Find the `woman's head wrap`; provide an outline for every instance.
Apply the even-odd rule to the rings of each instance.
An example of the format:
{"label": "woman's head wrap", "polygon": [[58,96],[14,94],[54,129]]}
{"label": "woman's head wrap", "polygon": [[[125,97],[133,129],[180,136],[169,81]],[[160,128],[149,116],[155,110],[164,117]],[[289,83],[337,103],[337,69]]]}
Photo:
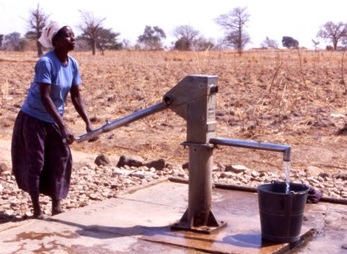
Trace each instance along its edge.
{"label": "woman's head wrap", "polygon": [[53,45],[52,40],[54,36],[62,27],[67,26],[65,25],[63,26],[58,23],[59,22],[52,21],[48,25],[43,28],[42,33],[39,39],[38,40],[44,47],[49,48],[53,48]]}

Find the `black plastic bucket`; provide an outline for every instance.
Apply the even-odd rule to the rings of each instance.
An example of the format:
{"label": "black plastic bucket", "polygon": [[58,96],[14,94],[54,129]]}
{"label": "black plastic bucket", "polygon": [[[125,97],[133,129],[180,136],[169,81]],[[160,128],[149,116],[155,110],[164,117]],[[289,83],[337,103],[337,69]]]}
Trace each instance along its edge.
{"label": "black plastic bucket", "polygon": [[286,193],[287,184],[284,182],[274,182],[272,183],[259,185],[257,189],[258,193],[258,198],[260,217],[262,239],[274,242],[294,242],[299,241],[302,224],[305,206],[307,200],[307,196],[309,188],[308,186],[302,184],[292,183],[289,184],[289,192]]}

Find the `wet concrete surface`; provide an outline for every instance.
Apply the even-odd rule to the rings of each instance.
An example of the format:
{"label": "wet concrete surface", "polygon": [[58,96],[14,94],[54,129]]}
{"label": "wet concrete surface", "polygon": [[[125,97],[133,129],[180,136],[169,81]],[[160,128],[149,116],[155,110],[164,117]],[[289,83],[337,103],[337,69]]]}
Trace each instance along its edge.
{"label": "wet concrete surface", "polygon": [[0,253],[7,254],[51,253],[58,254],[122,253],[126,254],[135,253],[188,254],[209,253],[286,253],[290,251],[294,253],[347,253],[347,206],[323,202],[316,204],[307,204],[305,208],[305,215],[301,233],[301,238],[298,245],[285,243],[273,243],[262,240],[260,228],[257,194],[251,192],[227,190],[215,188],[212,192],[212,211],[217,220],[227,224],[209,234],[205,234],[181,230],[173,230],[172,226],[180,220],[188,206],[188,185],[169,181],[165,181],[152,186],[129,193],[121,195],[117,198],[100,202],[90,206],[73,210],[42,220],[28,220],[18,225],[11,227],[0,227]]}

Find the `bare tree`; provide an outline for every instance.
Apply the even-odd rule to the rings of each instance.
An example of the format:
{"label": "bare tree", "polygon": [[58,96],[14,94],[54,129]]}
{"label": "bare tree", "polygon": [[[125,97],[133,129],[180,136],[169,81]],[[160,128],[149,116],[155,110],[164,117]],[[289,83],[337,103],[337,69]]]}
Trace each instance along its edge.
{"label": "bare tree", "polygon": [[49,17],[48,14],[47,16],[38,4],[36,9],[31,11],[29,17],[27,21],[28,26],[28,30],[25,36],[27,39],[31,40],[35,40],[36,42],[38,56],[40,56],[43,54],[43,50],[42,46],[38,40],[41,35],[42,31],[42,30],[45,26]]}
{"label": "bare tree", "polygon": [[237,7],[228,13],[220,15],[216,20],[216,23],[223,27],[225,30],[225,41],[232,47],[238,50],[239,54],[241,54],[246,45],[250,42],[250,38],[248,34],[245,30],[246,25],[249,20],[250,15],[247,11],[247,7]]}
{"label": "bare tree", "polygon": [[213,40],[211,39],[207,39],[202,36],[198,37],[200,38],[194,39],[193,44],[193,50],[198,51],[204,51],[214,49],[215,46]]}
{"label": "bare tree", "polygon": [[96,54],[96,50],[98,43],[98,39],[102,33],[103,31],[103,23],[105,19],[106,18],[97,18],[90,12],[80,11],[80,12],[83,22],[79,27],[81,29],[82,33],[81,37],[86,40],[87,40],[90,45],[92,49],[92,54],[94,55]]}
{"label": "bare tree", "polygon": [[271,39],[268,37],[266,37],[264,41],[261,43],[261,47],[268,48],[278,48],[278,44],[277,41],[273,40],[275,39]]}
{"label": "bare tree", "polygon": [[339,42],[340,41],[347,37],[347,26],[345,23],[339,22],[336,24],[330,21],[321,26],[317,36],[321,38],[329,41],[332,42],[334,50],[336,50]]}
{"label": "bare tree", "polygon": [[182,50],[191,50],[194,41],[200,33],[199,31],[195,29],[191,26],[187,25],[180,25],[182,26],[178,26],[174,29],[173,34],[177,39],[177,40],[175,43],[175,49]]}
{"label": "bare tree", "polygon": [[318,46],[320,42],[318,41],[316,41],[312,39],[313,40],[311,40],[314,45],[315,50],[319,49],[318,48]]}

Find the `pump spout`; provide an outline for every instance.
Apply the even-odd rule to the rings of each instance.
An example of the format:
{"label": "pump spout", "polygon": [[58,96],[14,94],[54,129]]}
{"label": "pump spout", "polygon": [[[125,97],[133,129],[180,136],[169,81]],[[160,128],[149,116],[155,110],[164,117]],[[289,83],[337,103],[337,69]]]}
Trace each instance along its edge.
{"label": "pump spout", "polygon": [[265,150],[278,152],[282,152],[283,154],[283,160],[286,161],[290,161],[291,157],[291,147],[287,145],[277,144],[262,142],[250,141],[234,139],[215,137],[217,138],[210,138],[209,143],[216,145],[222,145],[238,147],[254,149],[261,150]]}

